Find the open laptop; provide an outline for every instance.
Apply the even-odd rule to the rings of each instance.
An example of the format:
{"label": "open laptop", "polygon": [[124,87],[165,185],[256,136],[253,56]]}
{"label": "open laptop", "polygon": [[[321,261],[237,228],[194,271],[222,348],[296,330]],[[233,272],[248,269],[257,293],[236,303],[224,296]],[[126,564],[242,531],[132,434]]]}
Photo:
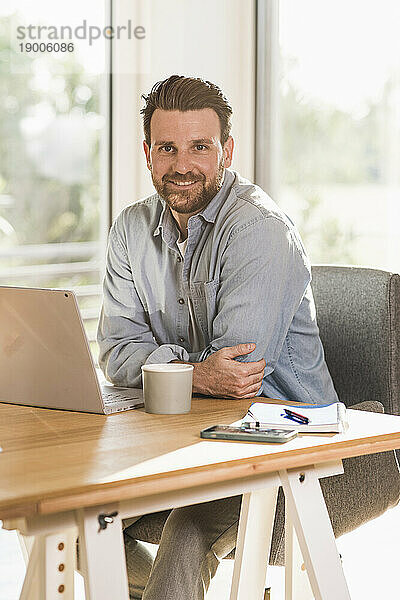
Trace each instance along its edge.
{"label": "open laptop", "polygon": [[95,367],[74,292],[67,290],[0,286],[0,402],[19,404],[30,406],[105,414],[110,414],[143,406],[142,390],[133,388],[120,388],[107,383],[105,379]]}

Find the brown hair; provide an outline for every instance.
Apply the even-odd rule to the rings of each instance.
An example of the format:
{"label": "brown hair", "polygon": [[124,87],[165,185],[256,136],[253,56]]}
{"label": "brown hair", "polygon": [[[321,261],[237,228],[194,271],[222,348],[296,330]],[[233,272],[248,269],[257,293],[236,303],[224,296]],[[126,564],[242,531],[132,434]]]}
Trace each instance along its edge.
{"label": "brown hair", "polygon": [[154,84],[149,94],[142,96],[146,104],[140,111],[143,116],[143,124],[146,143],[150,146],[151,144],[150,126],[152,115],[157,108],[164,110],[176,110],[183,111],[198,110],[206,108],[210,108],[214,110],[218,116],[220,122],[221,134],[221,142],[223,146],[230,135],[232,109],[227,99],[220,88],[216,85],[200,78],[193,78],[177,75],[173,75],[168,78]]}

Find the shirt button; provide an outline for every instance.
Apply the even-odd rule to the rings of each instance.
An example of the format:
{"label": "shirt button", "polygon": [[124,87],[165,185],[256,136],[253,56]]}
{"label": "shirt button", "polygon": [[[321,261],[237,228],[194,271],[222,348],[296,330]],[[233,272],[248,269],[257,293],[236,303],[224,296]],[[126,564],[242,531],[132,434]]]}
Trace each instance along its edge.
{"label": "shirt button", "polygon": [[182,258],[179,256],[177,256],[177,261],[180,262],[182,261]]}
{"label": "shirt button", "polygon": [[185,302],[183,298],[179,298],[178,301],[178,303],[182,305],[183,303],[184,305],[184,301]]}
{"label": "shirt button", "polygon": [[181,343],[182,343],[186,340],[182,337],[179,337],[178,341]]}

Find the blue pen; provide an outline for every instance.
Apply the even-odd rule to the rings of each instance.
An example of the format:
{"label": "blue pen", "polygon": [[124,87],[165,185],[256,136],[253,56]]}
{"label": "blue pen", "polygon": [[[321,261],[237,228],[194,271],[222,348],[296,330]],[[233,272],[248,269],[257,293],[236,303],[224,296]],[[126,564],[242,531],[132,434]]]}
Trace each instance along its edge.
{"label": "blue pen", "polygon": [[308,424],[309,422],[309,418],[288,409],[284,409],[284,413],[286,413],[284,416],[289,419],[300,424]]}

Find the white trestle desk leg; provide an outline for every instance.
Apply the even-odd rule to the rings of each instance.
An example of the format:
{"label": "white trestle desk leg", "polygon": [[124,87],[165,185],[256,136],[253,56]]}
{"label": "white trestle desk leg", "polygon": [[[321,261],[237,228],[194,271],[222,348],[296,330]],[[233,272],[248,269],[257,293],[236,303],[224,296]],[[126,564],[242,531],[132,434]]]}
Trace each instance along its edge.
{"label": "white trestle desk leg", "polygon": [[40,600],[41,591],[40,586],[41,584],[40,579],[41,571],[43,570],[39,564],[41,559],[43,559],[43,540],[39,535],[35,539],[32,547],[30,553],[22,589],[20,596],[20,600]]}
{"label": "white trestle desk leg", "polygon": [[[121,518],[118,514],[118,506],[110,506],[81,509],[77,511],[77,518],[79,530],[79,548],[80,566],[85,584],[85,600],[129,600],[128,586]],[[99,522],[106,517],[106,526],[102,529]]]}
{"label": "white trestle desk leg", "polygon": [[26,567],[28,564],[30,555],[33,547],[34,541],[34,537],[32,536],[27,536],[23,535],[18,531],[17,530],[17,535],[20,547],[25,563]]}
{"label": "white trestle desk leg", "polygon": [[279,472],[285,495],[286,504],[289,516],[294,526],[315,600],[351,600],[329,517],[317,475],[317,471],[313,466],[296,470]]}
{"label": "white trestle desk leg", "polygon": [[26,573],[21,593],[20,600],[61,600],[74,600],[74,575],[75,553],[75,536],[70,532],[36,537],[31,550]]}
{"label": "white trestle desk leg", "polygon": [[278,487],[272,486],[265,489],[255,491],[243,495],[239,524],[230,600],[262,600],[264,596],[265,581],[277,498]]}
{"label": "white trestle desk leg", "polygon": [[314,600],[314,596],[311,589],[310,584],[300,548],[291,518],[288,510],[286,510],[285,519],[285,600]]}

